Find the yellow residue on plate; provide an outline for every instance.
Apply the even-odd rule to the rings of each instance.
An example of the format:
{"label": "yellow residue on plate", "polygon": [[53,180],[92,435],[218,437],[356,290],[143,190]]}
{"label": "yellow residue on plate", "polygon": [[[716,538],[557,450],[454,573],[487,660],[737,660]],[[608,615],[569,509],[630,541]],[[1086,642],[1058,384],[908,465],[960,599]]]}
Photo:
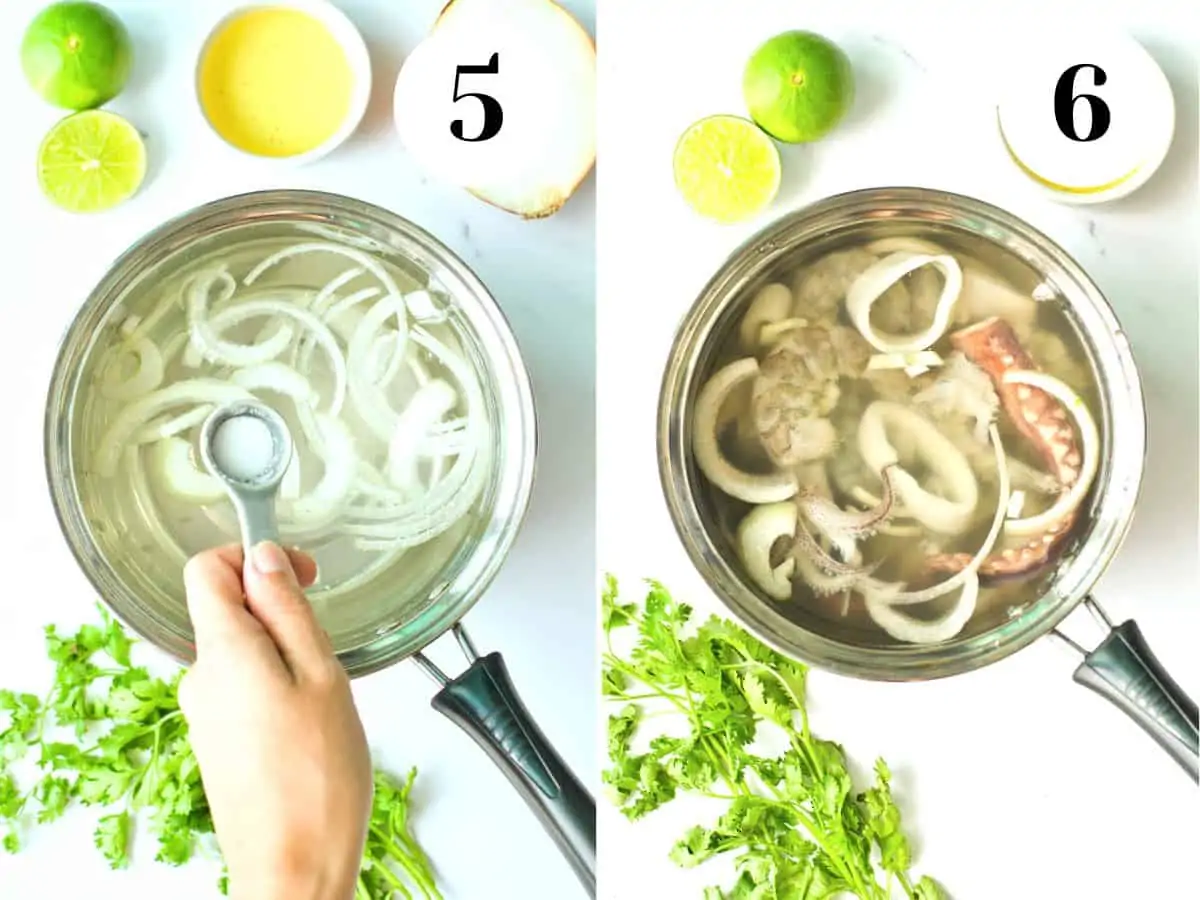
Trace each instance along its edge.
{"label": "yellow residue on plate", "polygon": [[229,143],[253,155],[281,158],[305,154],[322,145],[337,133],[349,114],[355,77],[343,48],[325,26],[314,17],[287,7],[264,7],[246,11],[228,20],[211,38],[201,60],[198,77],[199,101],[212,127]]}

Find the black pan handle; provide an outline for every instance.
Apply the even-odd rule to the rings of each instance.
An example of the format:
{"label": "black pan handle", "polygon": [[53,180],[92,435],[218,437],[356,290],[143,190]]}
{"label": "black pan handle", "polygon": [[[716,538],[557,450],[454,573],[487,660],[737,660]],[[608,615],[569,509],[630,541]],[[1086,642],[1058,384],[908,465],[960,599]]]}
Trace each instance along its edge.
{"label": "black pan handle", "polygon": [[1068,641],[1084,654],[1084,659],[1074,672],[1074,680],[1108,700],[1132,719],[1182,767],[1193,781],[1200,782],[1200,719],[1196,704],[1168,673],[1151,650],[1136,622],[1130,619],[1115,627],[1091,597],[1084,601],[1109,632],[1092,651],[1085,651],[1073,641]]}
{"label": "black pan handle", "polygon": [[[493,652],[479,658],[459,625],[454,633],[472,661],[469,668],[455,679],[439,679],[443,685],[431,705],[465,731],[493,760],[532,809],[573,869],[590,898],[596,897],[596,810],[593,798],[543,734],[517,693],[501,654]],[[416,660],[428,670],[433,666],[419,654]]]}

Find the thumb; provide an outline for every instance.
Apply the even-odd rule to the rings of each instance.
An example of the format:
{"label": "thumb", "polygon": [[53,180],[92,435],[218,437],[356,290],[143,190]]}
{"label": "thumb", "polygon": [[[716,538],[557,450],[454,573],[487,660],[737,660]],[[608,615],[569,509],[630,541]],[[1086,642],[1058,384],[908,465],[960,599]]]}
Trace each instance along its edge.
{"label": "thumb", "polygon": [[193,628],[197,659],[220,653],[233,653],[247,658],[261,655],[264,646],[270,649],[270,638],[246,608],[238,567],[223,548],[198,553],[190,559],[182,570],[189,617]]}
{"label": "thumb", "polygon": [[244,577],[247,608],[271,636],[292,671],[297,674],[313,673],[325,670],[334,655],[329,639],[317,621],[313,610],[301,587],[296,571],[288,554],[277,543],[266,541],[254,546],[246,563]]}

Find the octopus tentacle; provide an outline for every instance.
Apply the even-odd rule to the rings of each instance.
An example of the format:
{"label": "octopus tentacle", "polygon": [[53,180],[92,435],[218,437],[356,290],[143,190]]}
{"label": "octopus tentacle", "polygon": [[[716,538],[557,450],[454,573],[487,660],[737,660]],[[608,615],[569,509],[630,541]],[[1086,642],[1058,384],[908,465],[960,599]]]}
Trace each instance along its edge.
{"label": "octopus tentacle", "polygon": [[[990,555],[979,567],[979,574],[981,578],[992,582],[1029,575],[1048,564],[1062,541],[1069,535],[1077,517],[1073,514],[1065,518],[1042,534],[1025,542]],[[972,554],[966,553],[933,555],[926,562],[927,568],[932,571],[953,573],[959,571],[969,563]]]}
{"label": "octopus tentacle", "polygon": [[803,557],[812,561],[823,571],[837,575],[857,575],[866,574],[869,570],[859,566],[837,560],[822,548],[805,525],[802,519],[798,518],[794,539],[793,553],[798,557]]}
{"label": "octopus tentacle", "polygon": [[990,318],[951,334],[951,344],[991,378],[1007,415],[1017,429],[1046,461],[1049,469],[1063,486],[1070,486],[1079,476],[1082,465],[1082,456],[1070,417],[1059,401],[1048,393],[1030,385],[1006,383],[1006,372],[1017,370],[1037,371],[1036,365],[1022,346],[1016,334],[1008,323],[998,318]]}
{"label": "octopus tentacle", "polygon": [[[1069,487],[1080,477],[1083,464],[1078,438],[1067,411],[1059,401],[1047,392],[1028,384],[1013,384],[1006,380],[1006,374],[1016,371],[1038,371],[1011,327],[1001,319],[989,318],[950,335],[952,344],[991,378],[1007,417],[1043,458],[1062,487]],[[1075,523],[1078,514],[1072,510],[1036,537],[992,555],[979,568],[980,577],[992,579],[1010,578],[1030,574],[1048,563]],[[958,572],[966,565],[970,554],[938,554],[927,561],[927,566],[933,571]]]}
{"label": "octopus tentacle", "polygon": [[799,492],[797,499],[802,514],[820,528],[853,538],[864,538],[872,535],[891,518],[896,509],[895,490],[893,475],[896,464],[892,463],[884,467],[880,474],[883,487],[879,501],[866,510],[845,510],[829,498],[806,491]]}

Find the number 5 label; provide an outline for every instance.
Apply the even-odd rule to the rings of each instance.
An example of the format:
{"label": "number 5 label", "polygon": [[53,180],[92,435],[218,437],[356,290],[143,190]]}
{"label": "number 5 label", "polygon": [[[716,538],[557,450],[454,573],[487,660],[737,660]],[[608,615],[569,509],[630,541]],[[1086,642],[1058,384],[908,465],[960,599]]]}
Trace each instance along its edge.
{"label": "number 5 label", "polygon": [[499,52],[493,53],[487,65],[459,65],[455,74],[453,97],[455,103],[465,98],[474,98],[483,106],[484,122],[481,130],[475,137],[467,137],[464,132],[464,123],[462,119],[455,119],[450,126],[451,133],[459,140],[471,142],[487,141],[493,138],[499,133],[503,123],[504,115],[502,106],[495,98],[485,93],[477,92],[460,92],[460,79],[465,75],[499,75]]}
{"label": "number 5 label", "polygon": [[1126,192],[1147,179],[1165,156],[1174,131],[1174,106],[1169,83],[1149,53],[1133,39],[1123,35],[1083,31],[1077,33],[1046,35],[1007,74],[1012,77],[998,107],[998,124],[1009,155],[1026,175],[1063,198],[1083,202]]}

